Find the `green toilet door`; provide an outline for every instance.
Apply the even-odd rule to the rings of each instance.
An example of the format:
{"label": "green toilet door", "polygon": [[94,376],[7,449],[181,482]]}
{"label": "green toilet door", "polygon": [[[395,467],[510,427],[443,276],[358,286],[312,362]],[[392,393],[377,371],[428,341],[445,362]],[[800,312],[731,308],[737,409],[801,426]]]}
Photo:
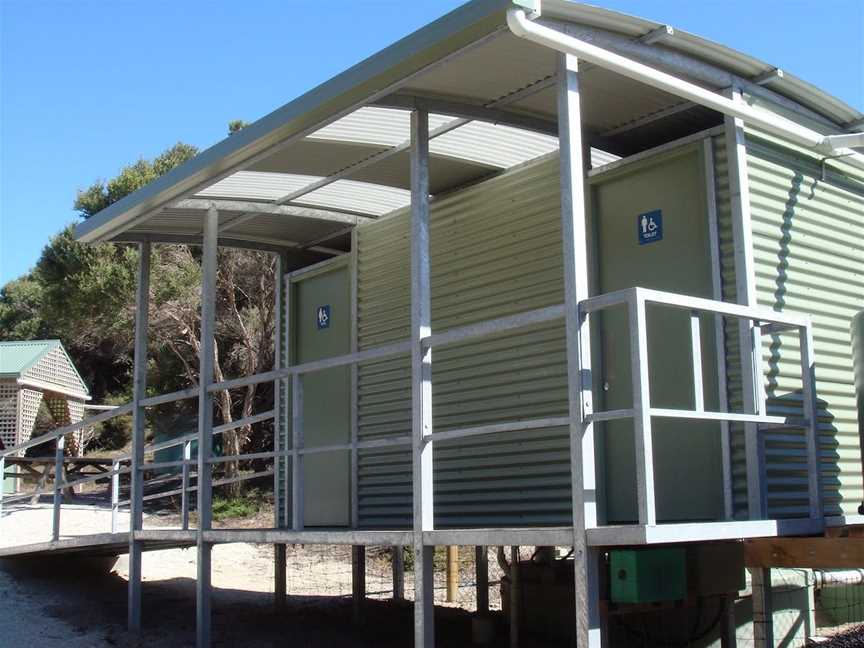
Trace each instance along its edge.
{"label": "green toilet door", "polygon": [[[333,269],[297,279],[293,287],[293,324],[295,333],[294,362],[298,364],[350,353],[351,323],[349,269],[343,264]],[[304,375],[304,425],[305,447],[312,448],[350,443],[350,367],[344,366]],[[348,526],[350,522],[350,450],[338,450],[307,454],[304,459],[304,525],[309,526]]]}
{"label": "green toilet door", "polygon": [[[691,146],[668,155],[635,163],[593,181],[592,201],[594,209],[599,293],[605,293],[636,286],[707,298],[712,298],[712,275],[705,190],[705,175],[700,146]],[[669,521],[721,519],[722,513],[722,466],[719,423],[656,419],[652,420],[656,503],[658,520]],[[648,346],[651,402],[654,407],[692,409],[694,405],[691,362],[689,316],[686,312],[648,306]],[[632,523],[637,521],[635,463],[632,420],[622,420],[603,424],[600,439],[604,456],[606,519],[611,523]],[[602,408],[610,410],[632,408],[629,336],[625,309],[614,309],[600,315]],[[713,318],[703,315],[701,326],[705,407],[710,410],[717,410],[717,377]]]}

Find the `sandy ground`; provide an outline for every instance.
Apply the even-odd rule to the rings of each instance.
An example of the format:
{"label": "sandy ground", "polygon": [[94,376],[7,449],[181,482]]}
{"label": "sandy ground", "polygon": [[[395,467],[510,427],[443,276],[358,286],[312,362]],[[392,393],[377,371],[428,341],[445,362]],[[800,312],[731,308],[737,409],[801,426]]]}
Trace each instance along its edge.
{"label": "sandy ground", "polygon": [[[382,647],[410,645],[413,624],[411,603],[392,601],[390,568],[384,548],[367,548],[367,590],[369,598],[362,625],[352,623],[350,547],[288,547],[288,576],[289,600],[287,608],[277,611],[273,603],[274,566],[272,545],[236,544],[214,546],[212,571],[214,646],[268,647],[273,646]],[[121,555],[113,565],[73,556],[29,560],[0,560],[0,646],[61,645],[65,648],[142,647],[163,648],[194,645],[196,552],[194,548],[145,552],[143,560],[144,635],[136,639],[125,632],[128,560]],[[466,551],[459,600],[445,604],[445,574],[436,579],[436,623],[440,646],[470,646],[470,608],[474,605],[473,561]],[[0,547],[50,540],[51,503],[28,504],[6,505],[0,525]],[[108,508],[83,503],[63,505],[61,520],[61,538],[111,530],[111,517]],[[144,526],[174,526],[176,519],[169,516],[148,516]],[[411,596],[413,585],[408,571],[405,584],[406,595]],[[494,557],[490,554],[491,579],[498,576]],[[120,515],[119,528],[128,528],[128,516]],[[498,603],[496,586],[490,589],[493,606]],[[260,522],[266,526],[266,513]]]}

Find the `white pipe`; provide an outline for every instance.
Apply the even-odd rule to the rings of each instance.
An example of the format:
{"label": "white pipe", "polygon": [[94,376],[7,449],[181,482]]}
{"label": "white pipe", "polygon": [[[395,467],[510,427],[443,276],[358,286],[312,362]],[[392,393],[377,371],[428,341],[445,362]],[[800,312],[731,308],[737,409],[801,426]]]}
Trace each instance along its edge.
{"label": "white pipe", "polygon": [[841,146],[848,146],[845,141],[835,139],[842,136],[827,136],[777,115],[756,109],[745,103],[740,103],[667,73],[537,23],[528,18],[524,10],[513,7],[507,11],[507,21],[509,29],[516,36],[579,58],[609,70],[730,116],[741,119],[777,136],[790,139],[797,144],[824,152],[849,154],[849,160],[864,169],[864,157],[850,150],[836,147],[835,142]]}
{"label": "white pipe", "polygon": [[819,589],[832,587],[857,586],[864,584],[864,569],[849,569],[851,570],[834,571],[814,570],[815,589]]}

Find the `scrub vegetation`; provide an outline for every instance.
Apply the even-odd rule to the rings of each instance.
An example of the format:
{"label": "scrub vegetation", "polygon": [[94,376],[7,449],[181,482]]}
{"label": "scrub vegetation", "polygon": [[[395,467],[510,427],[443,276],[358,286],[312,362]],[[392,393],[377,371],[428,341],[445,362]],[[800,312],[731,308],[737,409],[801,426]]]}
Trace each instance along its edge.
{"label": "scrub vegetation", "polygon": [[[60,338],[91,390],[94,403],[117,404],[131,400],[135,286],[138,255],[137,246],[112,244],[83,245],[75,240],[71,224],[50,239],[32,270],[0,288],[0,340]],[[159,394],[193,386],[197,381],[201,269],[198,249],[180,245],[161,245],[154,247],[152,261],[148,393]],[[257,373],[272,366],[274,318],[274,257],[260,252],[220,249],[218,263],[215,380]],[[152,160],[141,159],[123,168],[117,176],[79,191],[72,204],[82,220],[90,217],[191,158],[199,151],[193,146],[179,142]],[[272,386],[256,385],[216,395],[217,422],[225,423],[241,418],[273,401]],[[273,428],[265,423],[223,434],[221,451],[226,454],[237,454],[269,445]],[[119,417],[102,426],[90,443],[90,450],[117,450],[128,441],[128,417]],[[177,419],[194,418],[198,402],[186,401],[179,405],[190,409],[158,413]],[[243,466],[225,464],[226,477],[234,477]],[[237,119],[229,124],[229,133],[235,133],[247,124]],[[240,496],[240,483],[230,489],[231,497]]]}

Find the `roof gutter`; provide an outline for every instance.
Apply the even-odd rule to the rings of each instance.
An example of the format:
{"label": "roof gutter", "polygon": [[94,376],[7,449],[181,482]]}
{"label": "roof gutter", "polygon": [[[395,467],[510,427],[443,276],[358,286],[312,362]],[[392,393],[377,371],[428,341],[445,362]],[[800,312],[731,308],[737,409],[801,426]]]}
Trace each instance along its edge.
{"label": "roof gutter", "polygon": [[540,24],[534,21],[540,14],[540,0],[515,0],[520,4],[527,4],[531,13],[530,19],[524,8],[512,7],[507,11],[507,23],[511,32],[518,37],[578,58],[729,116],[741,119],[776,136],[788,139],[799,145],[816,150],[827,155],[839,155],[857,167],[864,169],[864,156],[848,148],[852,146],[864,146],[864,134],[858,133],[847,135],[824,135],[780,116],[756,109],[745,103],[736,101],[652,67]]}

